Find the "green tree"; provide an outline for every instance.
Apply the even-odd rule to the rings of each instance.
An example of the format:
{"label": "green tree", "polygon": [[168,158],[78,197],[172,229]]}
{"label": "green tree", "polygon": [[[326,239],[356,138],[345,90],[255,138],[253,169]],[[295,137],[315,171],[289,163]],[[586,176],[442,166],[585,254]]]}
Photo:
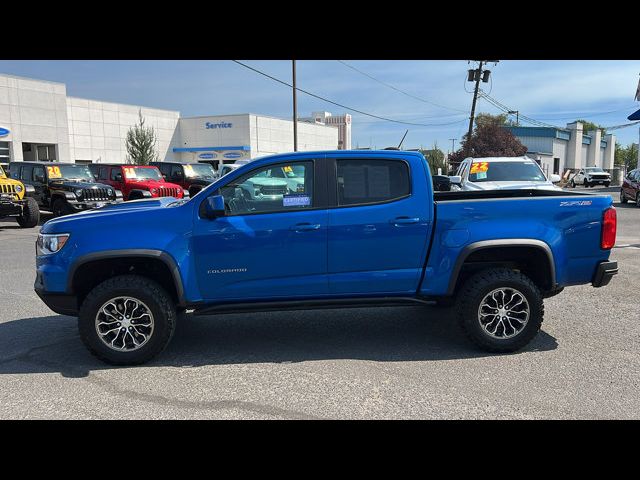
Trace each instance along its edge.
{"label": "green tree", "polygon": [[625,165],[626,171],[628,171],[635,168],[637,164],[638,158],[638,144],[633,143],[623,148],[620,144],[616,143],[614,157],[614,164],[621,166]]}
{"label": "green tree", "polygon": [[131,127],[128,131],[126,137],[127,163],[139,165],[147,165],[153,161],[157,161],[159,157],[156,150],[157,138],[154,128],[151,126],[145,126],[145,121],[139,109],[139,123]]}
{"label": "green tree", "polygon": [[586,133],[598,129],[602,130],[602,135],[606,135],[606,128],[605,128],[600,125],[596,124],[596,123],[581,119],[577,119],[579,120],[575,120],[575,122],[579,122],[583,124],[583,133]]}
{"label": "green tree", "polygon": [[475,123],[474,121],[476,127],[483,127],[489,125],[497,125],[501,126],[503,125],[507,125],[508,114],[502,114],[494,115],[486,113],[478,113],[475,117]]}
{"label": "green tree", "polygon": [[442,174],[446,175],[448,172],[448,167],[444,152],[438,148],[436,141],[431,150],[419,150],[423,154],[427,161],[432,175],[436,175],[438,171],[438,168],[441,168]]}

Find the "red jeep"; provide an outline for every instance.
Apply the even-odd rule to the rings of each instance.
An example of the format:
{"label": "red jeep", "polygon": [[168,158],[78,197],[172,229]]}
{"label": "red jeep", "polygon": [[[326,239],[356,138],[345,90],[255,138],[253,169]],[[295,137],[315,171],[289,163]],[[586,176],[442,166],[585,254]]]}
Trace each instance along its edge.
{"label": "red jeep", "polygon": [[179,199],[189,197],[189,193],[179,185],[165,181],[158,168],[154,166],[144,166],[124,164],[90,164],[89,167],[96,179],[121,191],[125,201],[146,198],[172,196]]}

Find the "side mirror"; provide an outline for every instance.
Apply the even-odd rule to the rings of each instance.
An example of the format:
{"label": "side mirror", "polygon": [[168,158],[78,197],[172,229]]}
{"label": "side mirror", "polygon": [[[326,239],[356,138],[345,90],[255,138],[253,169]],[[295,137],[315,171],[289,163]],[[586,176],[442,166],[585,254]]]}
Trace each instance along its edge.
{"label": "side mirror", "polygon": [[122,182],[122,178],[123,178],[121,173],[117,173],[115,177],[115,181],[120,182]]}
{"label": "side mirror", "polygon": [[557,183],[561,181],[561,179],[560,175],[555,174],[551,174],[549,178],[549,180],[553,183]]}
{"label": "side mirror", "polygon": [[449,176],[450,183],[460,185],[462,181],[462,177],[458,175],[454,175],[456,176]]}
{"label": "side mirror", "polygon": [[99,176],[96,172],[95,174],[93,174],[94,179],[97,181]]}
{"label": "side mirror", "polygon": [[167,181],[167,175],[166,174],[162,174],[163,179],[166,181]]}
{"label": "side mirror", "polygon": [[205,214],[206,218],[212,219],[225,216],[226,214],[224,199],[223,195],[214,195],[208,197],[205,201]]}
{"label": "side mirror", "polygon": [[35,177],[35,181],[41,183],[45,183],[45,178],[43,174],[36,174]]}

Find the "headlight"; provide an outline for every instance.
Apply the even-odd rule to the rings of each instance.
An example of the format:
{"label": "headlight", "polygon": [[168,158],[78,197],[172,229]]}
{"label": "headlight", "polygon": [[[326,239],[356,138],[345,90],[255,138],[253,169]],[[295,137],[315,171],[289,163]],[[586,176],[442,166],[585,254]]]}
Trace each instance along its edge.
{"label": "headlight", "polygon": [[74,192],[77,197],[81,197],[82,195],[83,190],[81,189],[76,189]]}
{"label": "headlight", "polygon": [[151,188],[150,191],[151,194],[155,194],[159,191],[155,188]]}
{"label": "headlight", "polygon": [[19,193],[22,192],[23,188],[21,185],[15,185],[15,192]]}
{"label": "headlight", "polygon": [[47,255],[51,254],[56,253],[62,249],[67,242],[70,234],[39,234],[37,239],[36,246],[36,255]]}

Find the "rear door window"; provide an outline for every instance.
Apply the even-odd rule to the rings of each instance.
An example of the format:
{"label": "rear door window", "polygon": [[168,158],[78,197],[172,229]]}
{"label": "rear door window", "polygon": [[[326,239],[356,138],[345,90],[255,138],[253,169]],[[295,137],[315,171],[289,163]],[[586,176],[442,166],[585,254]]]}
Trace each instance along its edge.
{"label": "rear door window", "polygon": [[339,206],[365,205],[392,201],[407,197],[411,193],[409,169],[405,161],[394,160],[362,159],[336,160],[337,186],[337,197]]}

